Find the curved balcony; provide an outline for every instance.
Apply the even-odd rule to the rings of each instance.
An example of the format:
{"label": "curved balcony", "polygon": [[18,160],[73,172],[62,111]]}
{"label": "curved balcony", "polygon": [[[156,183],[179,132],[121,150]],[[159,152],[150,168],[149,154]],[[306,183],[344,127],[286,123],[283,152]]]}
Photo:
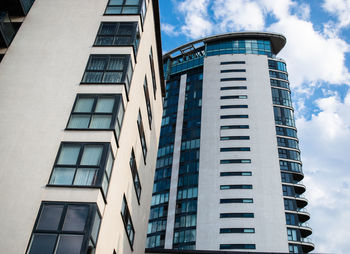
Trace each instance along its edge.
{"label": "curved balcony", "polygon": [[303,209],[298,208],[297,210],[284,210],[289,212],[287,213],[290,213],[297,214],[299,222],[302,223],[304,223],[310,219],[310,215],[307,210],[308,209],[302,208]]}
{"label": "curved balcony", "polygon": [[298,197],[306,191],[306,186],[304,184],[300,183],[297,181],[293,182],[295,183],[291,183],[283,182],[283,185],[286,185],[294,187],[294,190]]}
{"label": "curved balcony", "polygon": [[293,175],[293,179],[297,181],[298,182],[304,179],[304,175],[303,172],[299,172],[290,170],[281,170],[281,172],[290,173],[294,174]]}
{"label": "curved balcony", "polygon": [[303,253],[308,253],[314,250],[315,249],[314,245],[311,241],[311,239],[307,238],[301,238],[301,241],[288,241],[289,243],[294,244],[299,244],[302,248]]}
{"label": "curved balcony", "polygon": [[305,238],[311,235],[312,233],[312,229],[309,225],[308,223],[299,223],[299,225],[288,225],[288,228],[294,228],[299,230],[300,232],[301,237],[304,238]]}
{"label": "curved balcony", "polygon": [[297,195],[296,193],[295,201],[296,199],[296,203],[299,208],[304,208],[306,205],[307,207],[308,201],[303,195]]}

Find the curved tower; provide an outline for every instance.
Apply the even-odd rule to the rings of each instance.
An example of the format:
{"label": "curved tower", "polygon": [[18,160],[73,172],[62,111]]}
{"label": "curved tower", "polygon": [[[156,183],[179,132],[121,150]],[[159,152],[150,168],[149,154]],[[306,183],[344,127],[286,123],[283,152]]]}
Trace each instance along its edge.
{"label": "curved tower", "polygon": [[305,191],[305,186],[300,182],[303,178],[302,167],[286,66],[285,60],[275,57],[286,44],[286,38],[280,34],[255,32],[238,32],[209,37],[186,44],[171,51],[163,56],[165,76],[167,81],[163,117],[147,238],[148,253],[157,248],[173,249],[228,250],[304,253],[313,250],[315,246],[306,238],[313,232],[306,222],[311,218],[305,208],[308,202],[302,195]]}

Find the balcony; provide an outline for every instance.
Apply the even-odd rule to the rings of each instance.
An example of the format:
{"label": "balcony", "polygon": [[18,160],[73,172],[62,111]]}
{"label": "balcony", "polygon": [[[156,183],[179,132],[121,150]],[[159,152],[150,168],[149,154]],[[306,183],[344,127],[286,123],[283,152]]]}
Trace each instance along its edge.
{"label": "balcony", "polygon": [[304,195],[300,195],[296,194],[295,193],[296,203],[299,208],[305,208],[303,207],[307,206],[308,202],[308,200],[306,199]]}
{"label": "balcony", "polygon": [[314,250],[314,244],[313,244],[311,239],[309,238],[301,238],[300,241],[289,241],[289,243],[294,244],[299,244],[302,248],[303,253],[308,253]]}
{"label": "balcony", "polygon": [[304,238],[305,238],[311,235],[312,233],[312,229],[309,225],[308,223],[298,223],[298,225],[288,225],[289,228],[294,228],[299,230],[300,232],[301,237]]}
{"label": "balcony", "polygon": [[0,3],[0,9],[2,10],[6,10],[8,11],[10,16],[26,16],[28,12],[33,4],[35,0],[1,0]]}
{"label": "balcony", "polygon": [[16,31],[10,19],[9,18],[8,13],[4,12],[0,12],[0,48],[7,48],[11,43],[16,33]]}

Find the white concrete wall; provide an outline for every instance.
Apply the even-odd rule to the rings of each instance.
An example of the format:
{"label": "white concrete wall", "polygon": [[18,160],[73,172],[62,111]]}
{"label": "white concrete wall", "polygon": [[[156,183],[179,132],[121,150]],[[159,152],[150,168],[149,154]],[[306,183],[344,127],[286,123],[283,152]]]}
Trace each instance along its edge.
{"label": "white concrete wall", "polygon": [[[279,164],[270,84],[267,60],[267,56],[247,55],[222,55],[205,58],[204,65],[200,158],[196,249],[203,250],[218,250],[221,244],[256,244],[256,251],[273,252],[288,252],[288,248]],[[220,228],[255,228],[255,234],[220,234]],[[219,218],[221,212],[254,212],[254,218]],[[220,204],[220,198],[253,198],[254,204]],[[253,190],[220,190],[220,184],[253,184]],[[252,171],[253,176],[238,176],[220,177],[220,172],[226,171]],[[232,164],[220,165],[220,159],[251,159],[252,164]],[[220,152],[220,147],[251,147],[251,152]],[[220,135],[250,136],[250,140],[220,141]],[[220,126],[229,124],[248,124],[250,129],[234,129],[221,131]],[[219,119],[222,114],[249,114],[249,119]],[[220,100],[220,95],[248,95],[248,99]],[[220,86],[240,86],[246,85],[248,90],[230,90],[220,91]],[[249,108],[220,109],[220,105],[231,105],[233,104],[247,104]],[[234,81],[220,82],[220,78],[226,77],[246,77],[248,81]],[[232,73],[219,73],[223,69],[246,69],[246,73],[242,72]],[[220,65],[220,61],[245,61],[247,64]]]}
{"label": "white concrete wall", "polygon": [[[120,212],[123,195],[125,192],[135,229],[134,253],[143,253],[145,246],[145,240],[158,142],[162,110],[161,93],[154,27],[152,4],[149,3],[136,62],[133,57],[134,73],[127,103],[124,87],[107,85],[79,86],[90,54],[132,54],[131,48],[92,48],[101,21],[137,21],[141,24],[139,16],[103,16],[108,0],[60,0],[36,0],[0,65],[0,198],[2,202],[0,243],[1,249],[7,253],[24,253],[42,200],[53,201],[80,201],[97,202],[102,216],[102,221],[96,253],[113,253],[114,248],[117,253],[131,253]],[[61,141],[86,141],[111,142],[116,160],[114,166],[106,204],[99,190],[93,189],[52,188],[46,187]],[[64,131],[77,93],[122,93],[125,105],[125,114],[118,149],[112,131]],[[132,146],[134,148],[142,189],[140,204],[138,204],[130,172],[129,161]],[[144,164],[138,131],[136,123],[139,107],[141,110],[148,151],[146,164]],[[144,76],[147,75],[153,113],[152,130],[149,127],[143,89]],[[154,101],[153,89],[148,56],[152,45],[157,79],[157,95]]]}

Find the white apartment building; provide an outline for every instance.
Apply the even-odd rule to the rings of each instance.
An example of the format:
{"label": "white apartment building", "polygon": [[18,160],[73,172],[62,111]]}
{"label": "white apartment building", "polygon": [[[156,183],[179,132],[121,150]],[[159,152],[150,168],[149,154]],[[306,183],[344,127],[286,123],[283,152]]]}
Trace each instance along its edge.
{"label": "white apartment building", "polygon": [[162,113],[162,97],[164,93],[158,0],[12,0],[1,1],[0,11],[4,11],[0,17],[0,52],[2,60],[0,64],[0,171],[1,223],[0,244],[2,253],[58,253],[73,254],[97,253],[144,253],[148,218]]}

